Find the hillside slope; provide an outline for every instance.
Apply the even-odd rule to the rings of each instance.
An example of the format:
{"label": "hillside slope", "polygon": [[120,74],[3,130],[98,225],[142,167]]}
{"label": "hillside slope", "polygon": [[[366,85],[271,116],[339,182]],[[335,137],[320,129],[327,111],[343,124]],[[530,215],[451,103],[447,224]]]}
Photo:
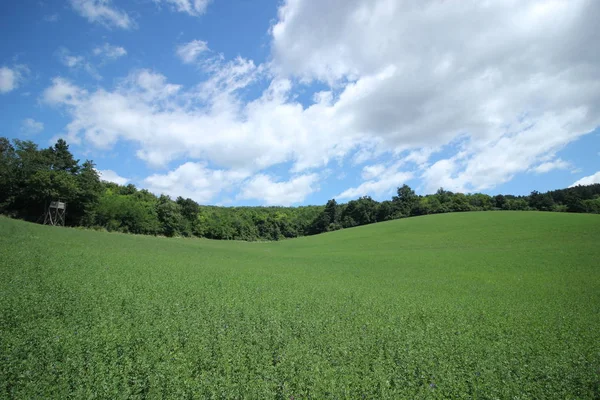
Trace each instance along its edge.
{"label": "hillside slope", "polygon": [[523,212],[489,212],[439,215],[406,219],[280,242],[264,243],[228,242],[191,239],[170,239],[55,228],[0,218],[0,398],[55,398],[96,396],[100,398],[381,398],[597,398],[600,394],[600,215]]}

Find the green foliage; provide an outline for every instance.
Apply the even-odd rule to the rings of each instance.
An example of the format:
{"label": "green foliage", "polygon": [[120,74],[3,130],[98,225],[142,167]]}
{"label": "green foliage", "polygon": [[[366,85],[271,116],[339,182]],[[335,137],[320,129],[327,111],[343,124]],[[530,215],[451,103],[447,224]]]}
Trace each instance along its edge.
{"label": "green foliage", "polygon": [[183,234],[188,237],[188,233],[185,229],[183,217],[181,214],[181,206],[172,200],[167,196],[161,194],[156,206],[158,220],[162,228],[162,233],[166,236],[171,237]]}
{"label": "green foliage", "polygon": [[16,170],[17,156],[14,148],[8,139],[0,137],[0,212],[5,212],[9,210],[10,204],[14,201],[13,197],[15,193],[16,176],[15,178]]}
{"label": "green foliage", "polygon": [[111,189],[107,189],[105,193],[100,197],[98,204],[95,209],[95,225],[104,227],[110,231],[116,231],[128,233],[145,234],[156,234],[161,233],[161,229],[157,214],[155,201],[143,201],[142,199],[131,196],[116,194]]}
{"label": "green foliage", "polygon": [[[160,238],[47,227],[0,217],[0,398],[37,399],[91,398],[100,399],[148,398],[351,399],[592,399],[600,397],[600,278],[599,215],[529,212],[492,212],[436,215],[376,224],[317,236],[277,242],[255,243]],[[246,208],[236,211],[203,207],[199,215],[257,215],[261,209]],[[273,209],[272,222],[289,219],[288,209]],[[111,199],[128,199],[132,196],[113,192]]]}
{"label": "green foliage", "polygon": [[397,190],[397,196],[394,196],[392,200],[397,210],[401,216],[407,217],[412,215],[412,211],[418,204],[418,197],[412,189],[407,185],[405,184]]}
{"label": "green foliage", "polygon": [[75,160],[73,156],[69,151],[69,147],[65,140],[59,138],[55,145],[47,150],[48,158],[51,163],[51,169],[57,171],[61,171],[68,172],[72,174],[76,174],[79,169],[79,160]]}
{"label": "green foliage", "polygon": [[600,196],[598,196],[593,199],[583,200],[583,204],[585,208],[585,212],[589,213],[600,214]]}
{"label": "green foliage", "polygon": [[530,209],[527,200],[522,198],[518,198],[520,199],[508,199],[504,202],[503,209],[506,210],[511,210],[515,211],[519,210],[521,211]]}
{"label": "green foliage", "polygon": [[66,223],[70,226],[84,226],[129,233],[188,237],[192,236],[223,240],[272,241],[322,233],[406,217],[453,212],[501,210],[532,210],[585,213],[599,213],[597,199],[600,194],[600,184],[577,187],[543,193],[534,191],[528,196],[498,195],[494,197],[480,193],[470,194],[454,193],[440,188],[435,194],[419,196],[406,183],[397,189],[397,196],[380,203],[367,196],[339,205],[335,199],[329,200],[325,206],[289,207],[221,207],[201,206],[192,199],[179,197],[174,201],[166,195],[156,196],[146,190],[138,190],[132,183],[125,186],[100,181],[93,162],[89,160],[80,165],[70,152],[68,144],[60,138],[53,147],[41,149],[33,142],[0,138],[0,213],[38,222],[49,201],[60,199],[68,204]]}
{"label": "green foliage", "polygon": [[79,225],[90,226],[94,224],[95,220],[95,208],[104,190],[102,183],[101,183],[93,162],[88,160],[84,162],[76,177],[78,190],[75,198],[70,204],[68,217],[71,225]]}

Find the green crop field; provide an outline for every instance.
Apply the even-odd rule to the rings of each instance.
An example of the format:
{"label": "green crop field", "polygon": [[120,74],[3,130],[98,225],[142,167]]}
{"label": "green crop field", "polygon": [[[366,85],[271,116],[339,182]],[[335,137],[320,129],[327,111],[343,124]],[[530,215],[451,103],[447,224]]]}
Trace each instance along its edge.
{"label": "green crop field", "polygon": [[351,398],[600,399],[600,215],[524,212],[484,212],[417,217],[280,242],[258,243],[158,238],[48,227],[0,218],[0,398],[103,398],[107,399],[202,398],[304,399]]}

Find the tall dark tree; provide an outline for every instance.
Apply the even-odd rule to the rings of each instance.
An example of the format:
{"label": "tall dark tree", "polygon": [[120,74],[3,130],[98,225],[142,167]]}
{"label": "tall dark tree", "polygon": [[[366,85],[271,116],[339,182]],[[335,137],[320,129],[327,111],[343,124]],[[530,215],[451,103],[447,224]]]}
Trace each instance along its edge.
{"label": "tall dark tree", "polygon": [[189,198],[184,199],[184,198],[180,196],[176,199],[176,203],[181,207],[181,213],[183,217],[191,222],[197,219],[199,212],[199,205],[193,200]]}
{"label": "tall dark tree", "polygon": [[340,220],[340,208],[335,199],[330,199],[323,210],[316,218],[313,222],[309,230],[310,234],[316,234],[330,231],[342,228],[341,227]]}
{"label": "tall dark tree", "polygon": [[87,160],[82,165],[76,177],[78,190],[74,204],[70,204],[68,218],[73,224],[90,226],[94,225],[95,213],[94,209],[103,191],[103,186],[100,180],[99,175],[95,168],[93,161]]}
{"label": "tall dark tree", "polygon": [[343,210],[341,217],[342,224],[344,228],[360,225],[364,225],[373,223],[377,221],[377,209],[378,203],[368,196],[365,196],[355,200],[350,201]]}
{"label": "tall dark tree", "polygon": [[495,207],[500,209],[504,208],[504,205],[506,201],[506,197],[500,194],[494,197],[494,203]]}
{"label": "tall dark tree", "polygon": [[397,189],[397,196],[394,196],[392,200],[397,210],[403,217],[407,217],[411,215],[412,209],[418,205],[418,197],[412,189],[408,185],[404,184],[403,186]]}
{"label": "tall dark tree", "polygon": [[14,200],[14,186],[16,183],[16,167],[18,159],[14,148],[8,139],[4,138],[0,138],[0,213],[9,211]]}
{"label": "tall dark tree", "polygon": [[184,231],[184,235],[189,236],[198,232],[199,232],[198,226],[199,222],[198,218],[199,212],[199,206],[196,202],[189,198],[185,199],[180,196],[176,199],[176,203],[179,205],[181,214],[183,218]]}
{"label": "tall dark tree", "polygon": [[182,215],[181,214],[180,206],[165,195],[161,195],[158,200],[156,208],[158,219],[163,229],[163,235],[170,237],[187,233],[183,228],[185,227]]}
{"label": "tall dark tree", "polygon": [[532,191],[529,197],[529,206],[533,209],[543,211],[552,211],[554,205],[554,201],[552,197],[549,193],[541,193],[537,191]]}
{"label": "tall dark tree", "polygon": [[78,167],[79,160],[75,160],[72,154],[69,150],[69,146],[64,139],[58,139],[55,145],[49,149],[49,153],[52,164],[52,169],[58,171],[63,171],[75,174],[78,172],[79,166]]}
{"label": "tall dark tree", "polygon": [[386,221],[392,219],[392,218],[394,211],[394,207],[392,201],[388,200],[386,200],[378,204],[376,217],[378,222]]}
{"label": "tall dark tree", "polygon": [[331,224],[335,224],[339,223],[340,215],[340,209],[335,199],[330,199],[327,203],[325,207],[324,213],[328,215]]}

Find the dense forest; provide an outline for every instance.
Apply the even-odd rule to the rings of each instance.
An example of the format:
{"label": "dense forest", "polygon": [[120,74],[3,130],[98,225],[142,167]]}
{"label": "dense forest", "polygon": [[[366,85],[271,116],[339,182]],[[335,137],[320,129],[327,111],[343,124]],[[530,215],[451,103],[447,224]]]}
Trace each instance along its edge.
{"label": "dense forest", "polygon": [[66,142],[60,138],[53,147],[39,148],[33,141],[0,139],[0,214],[40,223],[48,202],[58,199],[68,204],[66,224],[129,233],[172,236],[191,236],[230,240],[275,240],[315,234],[400,218],[430,214],[453,212],[498,210],[531,210],[588,213],[600,213],[600,183],[541,193],[534,191],[527,196],[472,194],[454,193],[441,188],[434,194],[419,196],[407,185],[399,186],[396,197],[379,203],[368,196],[339,205],[333,198],[323,206],[286,207],[221,207],[200,205],[191,199],[178,198],[174,200],[165,195],[157,196],[144,189],[139,190],[133,185],[120,186],[114,183],[101,181],[92,161],[81,162],[73,157]]}

